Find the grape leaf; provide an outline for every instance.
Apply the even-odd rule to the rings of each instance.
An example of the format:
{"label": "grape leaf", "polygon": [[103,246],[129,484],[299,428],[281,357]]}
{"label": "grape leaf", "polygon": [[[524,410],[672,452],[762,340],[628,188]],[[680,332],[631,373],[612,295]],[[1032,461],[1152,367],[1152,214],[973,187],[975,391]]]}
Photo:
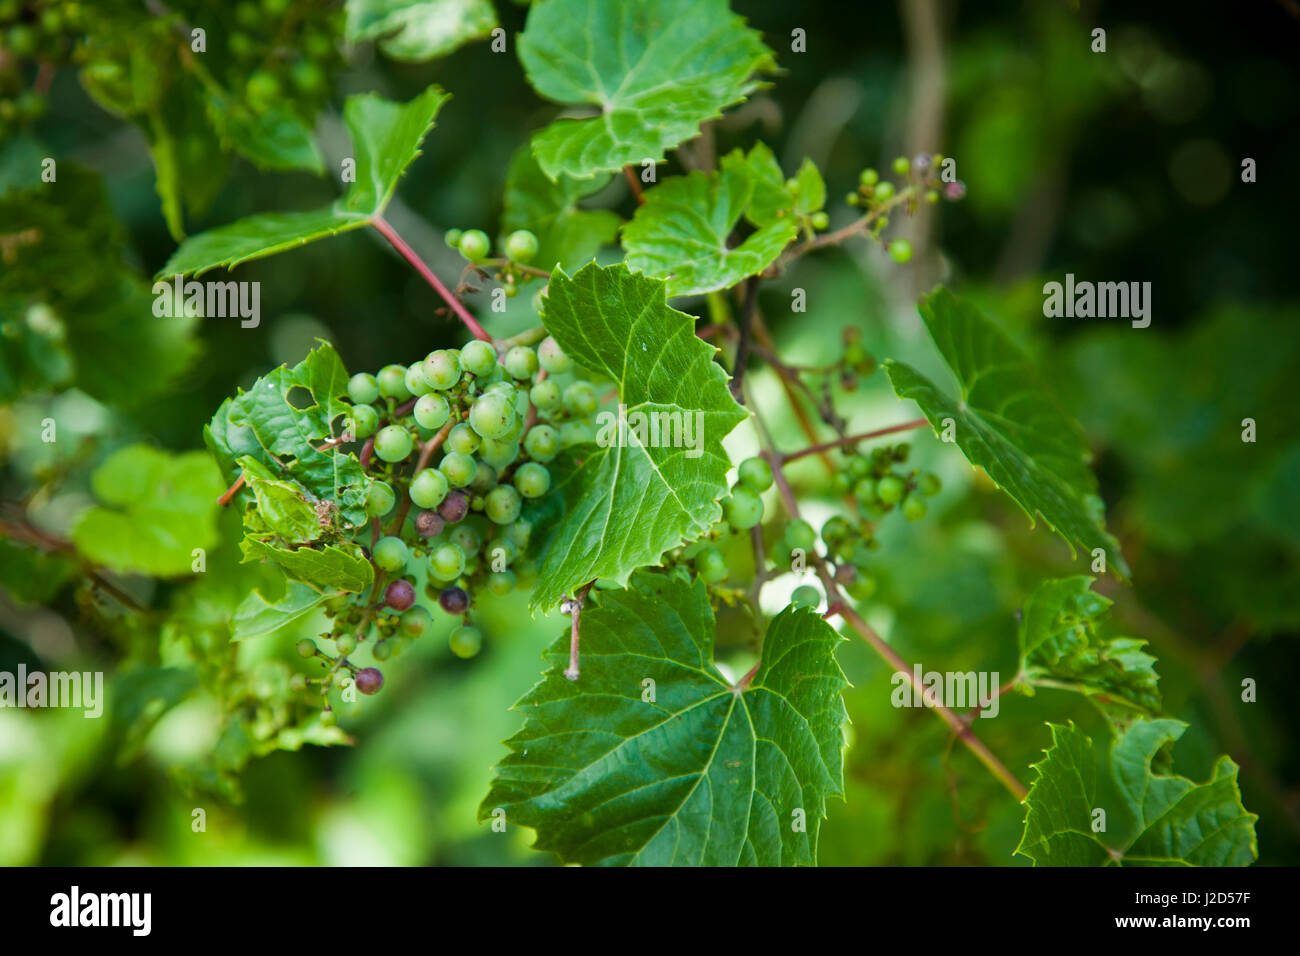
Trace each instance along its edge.
{"label": "grape leaf", "polygon": [[972,465],[980,466],[1034,520],[1035,512],[1074,549],[1077,544],[1089,551],[1103,549],[1108,566],[1124,577],[1130,574],[1117,542],[1104,528],[1104,506],[1097,493],[1097,481],[1088,467],[1089,455],[1079,424],[1061,410],[1037,378],[1028,356],[988,318],[946,289],[939,289],[921,302],[920,313],[959,386],[959,400],[952,399],[908,364],[890,360],[885,363],[893,388],[900,397],[916,401],[935,430],[942,431],[946,419],[954,421],[956,442]]}
{"label": "grape leaf", "polygon": [[531,7],[525,30],[519,37],[519,55],[531,84],[540,95],[556,102],[596,106],[598,116],[559,119],[533,137],[532,148],[544,173],[553,180],[563,173],[578,179],[617,170],[627,164],[662,161],[665,152],[697,134],[699,124],[719,116],[724,108],[741,101],[758,86],[753,74],[776,69],[772,53],[742,18],[728,11],[726,0],[631,0],[616,4],[595,0],[545,0]]}
{"label": "grape leaf", "polygon": [[92,507],[79,516],[72,530],[72,539],[81,553],[93,562],[118,571],[167,576],[190,574],[194,548],[210,549],[217,541],[216,520],[217,497],[222,493],[221,479],[208,456],[198,451],[173,456],[142,444],[125,447],[108,458],[92,475],[92,488],[103,505]]}
{"label": "grape leaf", "polygon": [[434,123],[435,117],[449,96],[433,85],[406,104],[393,103],[371,94],[349,96],[343,114],[353,143],[356,177],[339,199],[325,208],[301,212],[257,214],[186,239],[159,272],[159,277],[192,273],[198,275],[218,267],[232,268],[244,262],[364,226],[383,213],[407,167],[420,155],[420,145]]}
{"label": "grape leaf", "polygon": [[[1180,738],[1187,725],[1171,719],[1138,720],[1114,742],[1109,757],[1109,767],[1122,807],[1098,807],[1096,800],[1095,758],[1092,741],[1074,726],[1048,724],[1054,741],[1043,760],[1033,766],[1037,776],[1025,801],[1027,811],[1023,838],[1016,852],[1033,860],[1035,865],[1240,866],[1249,864],[1259,855],[1253,822],[1258,818],[1245,810],[1237,783],[1237,765],[1225,755],[1218,758],[1210,781],[1199,785],[1184,777],[1152,773],[1152,761],[1162,748]],[[1109,822],[1127,817],[1133,821],[1131,832],[1109,846],[1091,829],[1095,809],[1106,810]]]}
{"label": "grape leaf", "polygon": [[296,548],[282,547],[275,543],[273,538],[262,538],[247,534],[240,545],[245,561],[250,562],[266,559],[277,563],[289,577],[320,588],[351,592],[364,592],[372,585],[374,569],[356,544],[326,545],[319,548],[308,546]]}
{"label": "grape leaf", "polygon": [[552,525],[541,553],[544,557],[532,600],[534,609],[555,606],[564,595],[598,576],[624,583],[635,568],[657,564],[664,551],[701,535],[719,518],[729,460],[720,442],[745,416],[728,391],[725,372],[712,360],[714,349],[694,335],[694,318],[667,307],[664,282],[631,273],[625,264],[603,267],[591,263],[571,277],[560,270],[552,274],[544,302],[543,323],[565,352],[580,366],[614,380],[630,426],[646,415],[656,423],[675,423],[676,431],[646,428],[644,437],[632,426],[621,440],[617,412],[600,412],[596,441],[572,448],[568,466],[555,469],[553,488],[566,502],[563,517]]}
{"label": "grape leaf", "polygon": [[231,640],[237,641],[269,634],[311,613],[332,596],[330,592],[322,591],[302,581],[288,579],[284,595],[273,603],[268,601],[257,589],[250,593],[237,607],[231,620]]}
{"label": "grape leaf", "polygon": [[501,227],[503,235],[518,229],[529,229],[538,236],[539,248],[533,262],[550,271],[556,264],[568,270],[576,269],[590,261],[603,246],[613,241],[622,222],[617,214],[609,210],[586,210],[579,208],[577,201],[607,186],[610,176],[601,176],[579,181],[563,175],[553,181],[545,177],[528,147],[523,147],[514,154],[507,172]]}
{"label": "grape leaf", "polygon": [[447,55],[464,45],[489,35],[499,23],[490,0],[351,0],[347,0],[345,38],[350,45],[375,38],[385,54],[393,59],[408,62],[423,62]]}
{"label": "grape leaf", "polygon": [[668,280],[668,295],[689,295],[725,289],[763,270],[774,261],[798,232],[793,217],[778,218],[781,210],[733,248],[729,243],[730,235],[750,206],[758,176],[738,149],[722,159],[720,170],[711,174],[695,171],[685,176],[669,178],[646,193],[631,222],[622,231],[629,267]]}
{"label": "grape leaf", "polygon": [[[826,797],[842,794],[846,680],[833,655],[841,637],[813,611],[788,607],[769,624],[760,665],[747,689],[736,689],[713,665],[714,616],[702,581],[641,571],[627,590],[605,591],[583,612],[581,676],[576,682],[565,678],[570,635],[563,633],[546,652],[549,667],[538,684],[515,705],[526,715],[523,728],[507,742],[512,752],[498,766],[496,779],[478,814],[484,820],[503,807],[508,821],[537,830],[536,848],[554,851],[567,862],[612,865],[814,865]],[[806,833],[791,823],[803,819]]]}
{"label": "grape leaf", "polygon": [[332,345],[323,342],[293,369],[283,365],[257,380],[247,392],[241,390],[222,404],[205,430],[205,440],[230,482],[240,471],[238,460],[247,455],[265,467],[271,475],[296,482],[316,499],[332,503],[343,526],[359,526],[366,521],[364,506],[368,482],[355,455],[334,448],[318,449],[318,445],[334,436],[332,425],[352,407],[341,400],[346,393],[348,374]]}
{"label": "grape leaf", "polygon": [[219,92],[209,90],[203,95],[209,121],[223,146],[238,153],[253,162],[260,169],[281,171],[304,170],[324,175],[324,161],[319,148],[306,124],[287,108],[276,107],[257,113]]}
{"label": "grape leaf", "polygon": [[1108,718],[1122,723],[1143,712],[1158,714],[1161,704],[1154,657],[1144,652],[1145,641],[1127,637],[1102,638],[1098,633],[1101,621],[1113,602],[1091,590],[1093,579],[1087,575],[1042,581],[1023,607],[1019,631],[1020,671],[1028,685],[1063,687],[1088,695]]}

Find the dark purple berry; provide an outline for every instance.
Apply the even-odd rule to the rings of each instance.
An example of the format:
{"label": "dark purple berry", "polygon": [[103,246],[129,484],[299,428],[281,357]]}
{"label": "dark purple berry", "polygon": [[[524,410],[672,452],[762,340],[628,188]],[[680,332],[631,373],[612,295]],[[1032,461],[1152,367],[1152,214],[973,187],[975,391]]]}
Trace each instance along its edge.
{"label": "dark purple berry", "polygon": [[421,537],[428,538],[435,537],[441,533],[445,523],[436,511],[426,510],[418,514],[415,522],[417,531]]}
{"label": "dark purple berry", "polygon": [[966,184],[960,180],[946,183],[944,187],[944,192],[945,198],[951,201],[957,201],[962,199],[966,193]]}
{"label": "dark purple berry", "polygon": [[414,604],[416,595],[413,587],[409,582],[399,579],[389,584],[385,591],[385,604],[392,609],[399,611],[404,611],[408,609]]}
{"label": "dark purple berry", "polygon": [[469,509],[469,497],[461,491],[457,490],[449,493],[439,507],[438,512],[447,523],[454,524],[464,519]]}
{"label": "dark purple berry", "polygon": [[468,593],[463,589],[457,586],[451,586],[444,589],[439,596],[439,603],[443,610],[451,614],[461,614],[465,612],[470,602]]}
{"label": "dark purple berry", "polygon": [[362,693],[369,695],[375,694],[382,688],[384,680],[382,673],[376,668],[371,667],[358,671],[355,677],[355,686]]}

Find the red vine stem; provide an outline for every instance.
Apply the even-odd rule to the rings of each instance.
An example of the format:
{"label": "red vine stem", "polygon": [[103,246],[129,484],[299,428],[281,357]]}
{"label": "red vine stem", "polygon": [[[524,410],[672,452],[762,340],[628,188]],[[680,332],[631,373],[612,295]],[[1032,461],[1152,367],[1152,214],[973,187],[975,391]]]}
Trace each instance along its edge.
{"label": "red vine stem", "polygon": [[[949,726],[953,732],[974,755],[1018,800],[1023,801],[1028,794],[1027,789],[973,732],[963,719],[945,706],[921,683],[917,682],[913,669],[902,658],[845,600],[833,578],[822,561],[816,560],[817,572],[826,590],[828,601],[837,608],[841,616],[868,644],[875,652],[898,672],[903,674],[921,697]],[[781,497],[790,516],[797,519],[800,515],[794,494],[782,468],[782,456],[770,448],[762,454],[772,467],[774,479]]]}
{"label": "red vine stem", "polygon": [[580,616],[587,596],[594,584],[594,580],[579,588],[572,605],[572,613],[570,655],[569,666],[564,673],[566,678],[575,682],[580,676],[579,662],[580,650]]}
{"label": "red vine stem", "polygon": [[644,204],[645,200],[641,186],[635,171],[631,165],[624,165],[623,171],[638,205]]}
{"label": "red vine stem", "polygon": [[371,219],[370,223],[412,266],[443,299],[476,338],[491,343],[491,337],[465,308],[461,303],[380,214]]}
{"label": "red vine stem", "polygon": [[916,420],[860,434],[847,436],[833,441],[826,442],[808,447],[795,452],[777,455],[782,464],[813,454],[819,454],[828,450],[900,432],[922,428],[929,424],[928,419],[922,418]]}

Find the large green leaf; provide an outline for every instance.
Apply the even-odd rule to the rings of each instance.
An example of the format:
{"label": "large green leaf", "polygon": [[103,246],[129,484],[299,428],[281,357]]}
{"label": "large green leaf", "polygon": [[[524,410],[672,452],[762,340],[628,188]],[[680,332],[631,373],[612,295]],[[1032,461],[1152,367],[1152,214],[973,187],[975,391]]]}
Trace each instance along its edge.
{"label": "large green leaf", "polygon": [[1091,590],[1093,579],[1087,575],[1043,581],[1024,605],[1019,631],[1020,671],[1027,685],[1061,687],[1088,695],[1108,717],[1121,723],[1143,713],[1158,713],[1161,705],[1154,657],[1144,652],[1145,642],[1131,637],[1102,637],[1099,632],[1102,620],[1113,602]]}
{"label": "large green leaf", "polygon": [[584,118],[561,118],[534,136],[533,150],[546,175],[584,178],[646,161],[660,162],[667,150],[696,135],[700,124],[742,99],[757,87],[753,74],[774,69],[773,56],[757,32],[746,27],[743,19],[729,11],[725,0],[628,0],[616,4],[601,0],[543,0],[532,7],[518,50],[530,82],[540,95],[556,102],[594,107],[598,114]]}
{"label": "large green leaf", "polygon": [[237,607],[231,621],[231,639],[238,641],[271,633],[311,613],[332,596],[330,592],[322,591],[300,580],[287,580],[284,595],[274,602],[268,600],[257,590],[252,591]]}
{"label": "large green leaf", "polygon": [[647,192],[632,221],[622,231],[629,267],[668,281],[668,295],[688,295],[726,289],[771,265],[797,233],[796,221],[782,209],[763,209],[759,228],[733,247],[730,242],[732,232],[749,209],[759,182],[771,187],[762,170],[754,168],[738,149],[722,159],[720,170],[711,174],[696,171],[680,177],[672,177]]}
{"label": "large green leaf", "polygon": [[955,425],[955,441],[970,462],[983,469],[1033,520],[1036,513],[1074,548],[1077,544],[1090,552],[1100,547],[1106,554],[1107,567],[1125,576],[1130,574],[1117,542],[1104,528],[1104,509],[1089,463],[1089,453],[1078,423],[1062,411],[1038,379],[1029,357],[1000,329],[973,306],[941,288],[921,302],[920,312],[934,340],[957,381],[959,398],[953,399],[909,365],[890,360],[885,365],[897,395],[916,401],[936,431],[942,432],[949,418]]}
{"label": "large green leaf", "polygon": [[464,45],[489,35],[498,24],[491,0],[347,0],[345,36],[349,44],[375,39],[385,54],[393,59],[410,62],[421,62],[444,56]]}
{"label": "large green leaf", "polygon": [[578,205],[579,200],[603,188],[611,177],[600,176],[580,181],[561,174],[555,181],[546,178],[528,147],[516,151],[507,170],[501,226],[503,234],[518,229],[529,229],[538,236],[539,249],[533,261],[549,271],[558,263],[563,269],[574,270],[590,261],[601,247],[613,241],[622,222],[617,214],[609,210],[583,210]]}
{"label": "large green leaf", "polygon": [[[373,583],[374,569],[357,544],[345,542],[339,545],[293,547],[282,547],[272,539],[247,535],[240,544],[245,561],[250,562],[266,559],[278,564],[290,578],[318,588],[360,593],[365,592]],[[294,602],[300,600],[301,595],[295,595]],[[248,611],[252,606],[246,608],[241,605],[241,609]]]}
{"label": "large green leaf", "polygon": [[549,666],[540,683],[516,704],[526,717],[479,812],[483,818],[504,807],[507,821],[537,830],[537,849],[553,850],[568,862],[613,865],[814,865],[820,824],[828,795],[843,793],[844,677],[833,654],[841,637],[812,610],[789,608],[772,621],[763,644],[761,664],[747,688],[734,687],[713,664],[714,617],[702,581],[642,572],[627,591],[600,591],[597,602],[582,613],[582,674],[576,682],[566,679],[569,637],[563,633],[546,652]]}
{"label": "large green leaf", "polygon": [[324,174],[324,160],[308,126],[288,108],[280,107],[256,113],[234,99],[208,89],[203,96],[208,118],[222,145],[237,152],[262,169],[277,170],[304,170],[319,174]]}
{"label": "large green leaf", "polygon": [[[1027,812],[1023,838],[1016,852],[1032,859],[1036,865],[1238,866],[1250,864],[1258,855],[1254,824],[1257,817],[1245,810],[1237,783],[1237,765],[1225,755],[1218,758],[1210,780],[1200,785],[1180,776],[1153,773],[1152,762],[1160,750],[1180,738],[1187,725],[1173,719],[1136,721],[1111,747],[1109,767],[1120,806],[1098,806],[1095,772],[1096,758],[1091,740],[1075,727],[1049,724],[1054,739],[1043,760],[1034,766],[1036,778],[1025,801]],[[1132,821],[1128,833],[1106,842],[1092,829],[1096,810],[1104,810],[1107,829],[1123,819]]]}
{"label": "large green leaf", "polygon": [[406,104],[392,103],[373,94],[353,95],[345,103],[344,116],[353,144],[356,178],[334,204],[320,209],[301,212],[258,214],[186,239],[159,272],[159,276],[205,272],[216,267],[228,267],[366,225],[385,210],[405,169],[420,155],[420,146],[449,95],[433,85]]}
{"label": "large green leaf", "polygon": [[222,490],[221,478],[207,454],[197,451],[174,456],[143,444],[125,447],[108,458],[92,475],[92,488],[103,505],[90,508],[79,517],[71,533],[78,550],[92,562],[120,571],[165,576],[191,574],[194,548],[210,549],[217,541],[216,520],[217,499]]}
{"label": "large green leaf", "polygon": [[[667,306],[664,282],[631,273],[625,264],[603,267],[591,263],[571,277],[559,270],[551,276],[542,321],[566,353],[582,366],[615,382],[630,425],[641,415],[677,424],[677,434],[646,432],[647,441],[632,428],[620,439],[616,412],[602,412],[595,443],[578,446],[557,470],[553,489],[566,503],[562,518],[553,525],[542,550],[542,568],[533,596],[534,608],[553,607],[567,593],[599,576],[624,584],[636,568],[657,564],[664,551],[703,534],[720,516],[729,460],[720,442],[745,416],[726,388],[726,373],[713,360],[714,349],[694,335],[694,319]],[[687,437],[682,428],[690,428],[691,446],[674,448],[672,440]]]}
{"label": "large green leaf", "polygon": [[367,480],[355,455],[332,448],[319,449],[320,444],[335,436],[334,425],[352,407],[343,401],[348,375],[332,345],[323,342],[293,369],[283,365],[257,380],[252,387],[223,402],[204,432],[206,441],[230,481],[241,471],[238,460],[248,455],[279,480],[293,480],[318,501],[331,502],[334,510],[325,518],[333,525],[360,526],[366,519],[364,505]]}

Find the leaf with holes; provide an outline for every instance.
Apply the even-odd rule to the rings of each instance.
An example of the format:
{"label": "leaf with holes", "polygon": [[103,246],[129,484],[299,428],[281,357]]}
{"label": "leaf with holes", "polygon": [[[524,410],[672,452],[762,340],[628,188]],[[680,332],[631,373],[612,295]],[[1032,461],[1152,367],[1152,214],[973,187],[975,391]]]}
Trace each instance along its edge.
{"label": "leaf with holes", "polygon": [[1097,493],[1097,482],[1089,467],[1089,453],[1079,424],[1061,409],[1039,380],[1027,355],[1000,329],[973,306],[941,288],[922,302],[919,310],[934,341],[957,380],[959,397],[954,400],[911,366],[891,360],[885,363],[893,388],[900,397],[916,401],[935,430],[941,432],[951,420],[957,444],[970,462],[983,469],[1033,520],[1036,513],[1072,547],[1104,551],[1108,567],[1127,578],[1129,571],[1116,540],[1104,528],[1104,505]]}
{"label": "leaf with holes", "polygon": [[539,684],[515,705],[526,716],[479,812],[485,820],[501,807],[508,821],[537,830],[536,848],[554,851],[566,862],[609,865],[813,865],[816,861],[818,835],[827,797],[842,794],[846,680],[833,654],[841,637],[812,609],[788,608],[770,622],[760,664],[745,688],[725,679],[713,662],[714,617],[703,582],[680,575],[642,573],[627,590],[593,592],[594,602],[582,613],[582,674],[576,682],[566,678],[569,636],[563,633],[547,651],[548,668]]}
{"label": "leaf with holes", "polygon": [[598,415],[596,442],[576,446],[554,471],[553,491],[566,503],[562,517],[550,527],[532,607],[547,609],[590,580],[601,576],[625,584],[634,569],[658,563],[665,550],[702,536],[720,516],[729,460],[720,442],[745,416],[726,388],[726,374],[713,360],[714,349],[695,336],[693,318],[667,306],[664,282],[630,272],[625,264],[603,267],[591,263],[571,277],[559,270],[551,276],[542,319],[550,334],[576,363],[616,383],[621,412],[606,410]]}
{"label": "leaf with holes", "polygon": [[531,84],[540,95],[555,102],[595,107],[596,116],[559,119],[534,136],[531,147],[546,175],[555,180],[561,173],[578,179],[664,159],[665,152],[697,134],[701,123],[716,118],[759,86],[754,74],[775,69],[773,55],[759,35],[728,9],[726,0],[632,0],[616,4],[601,0],[546,0],[531,7],[525,31],[519,38],[519,55]]}

